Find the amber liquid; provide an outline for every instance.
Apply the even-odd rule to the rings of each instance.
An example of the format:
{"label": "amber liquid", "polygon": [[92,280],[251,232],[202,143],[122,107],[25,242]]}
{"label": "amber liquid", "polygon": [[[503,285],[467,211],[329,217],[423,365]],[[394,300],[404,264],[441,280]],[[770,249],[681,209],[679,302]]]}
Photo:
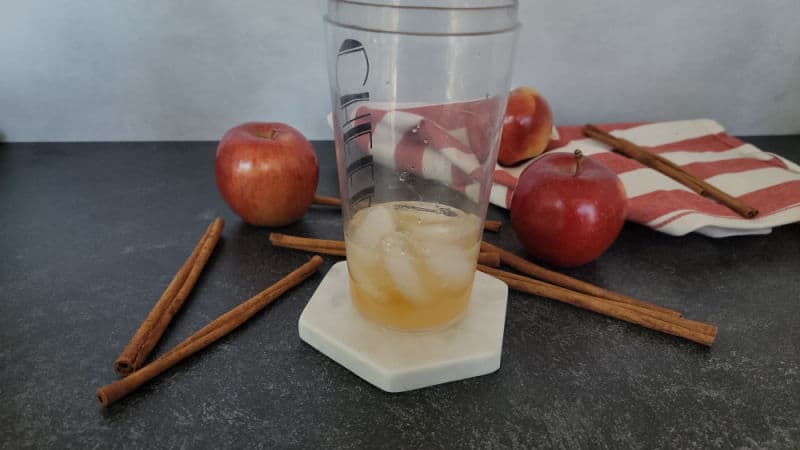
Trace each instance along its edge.
{"label": "amber liquid", "polygon": [[460,318],[468,306],[471,294],[479,248],[481,221],[475,216],[450,207],[424,202],[394,202],[377,205],[358,212],[346,227],[347,258],[353,304],[359,312],[369,320],[394,329],[410,331],[432,330],[447,326]]}

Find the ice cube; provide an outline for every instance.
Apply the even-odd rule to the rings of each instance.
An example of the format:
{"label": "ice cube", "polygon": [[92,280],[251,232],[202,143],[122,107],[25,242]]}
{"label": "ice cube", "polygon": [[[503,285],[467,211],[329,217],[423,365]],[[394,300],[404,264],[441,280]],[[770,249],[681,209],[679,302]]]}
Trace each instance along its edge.
{"label": "ice cube", "polygon": [[382,205],[378,205],[359,212],[357,216],[363,214],[363,218],[353,223],[354,226],[350,238],[359,245],[368,248],[377,248],[380,243],[383,236],[395,230],[395,224],[390,208]]}
{"label": "ice cube", "polygon": [[384,300],[385,296],[378,281],[377,270],[380,260],[378,250],[365,248],[355,245],[349,244],[347,250],[347,256],[348,268],[350,275],[364,293],[374,300],[379,301]]}
{"label": "ice cube", "polygon": [[430,242],[416,242],[415,245],[419,254],[423,255],[423,260],[428,269],[444,286],[456,288],[465,286],[473,281],[474,274],[477,245],[467,249],[458,246],[437,244]]}
{"label": "ice cube", "polygon": [[470,244],[477,241],[480,227],[480,222],[475,215],[470,214],[468,215],[460,215],[456,217],[449,217],[446,221],[440,218],[435,221],[424,222],[413,229],[411,235],[412,242],[436,243],[447,242],[457,242],[461,244]]}
{"label": "ice cube", "polygon": [[415,259],[407,236],[401,232],[395,231],[384,236],[382,240],[382,263],[396,290],[402,294],[406,300],[417,304],[426,302],[429,298],[426,294],[421,278],[418,272],[421,268],[415,266]]}
{"label": "ice cube", "polygon": [[444,223],[422,224],[414,227],[411,233],[413,241],[436,242],[448,241],[453,240],[458,233],[459,230],[454,221],[451,221],[454,223]]}

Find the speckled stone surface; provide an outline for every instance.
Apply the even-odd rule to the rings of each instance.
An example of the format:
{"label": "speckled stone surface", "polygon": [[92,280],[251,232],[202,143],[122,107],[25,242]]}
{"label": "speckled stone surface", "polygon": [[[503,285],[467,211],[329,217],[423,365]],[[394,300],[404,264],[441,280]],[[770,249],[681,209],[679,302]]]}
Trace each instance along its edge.
{"label": "speckled stone surface", "polygon": [[[159,355],[223,312],[267,286],[307,259],[303,253],[270,247],[266,230],[243,225],[226,207],[215,189],[213,165],[215,143],[142,143],[0,144],[0,448],[373,448],[379,446],[415,448],[534,448],[796,448],[800,446],[800,224],[779,227],[770,235],[716,240],[700,236],[671,237],[628,223],[619,239],[600,260],[567,273],[603,286],[683,311],[690,318],[718,323],[721,331],[712,350],[555,302],[512,292],[509,297],[501,369],[493,374],[400,394],[388,394],[370,385],[298,339],[296,321],[321,277],[316,275],[219,342],[157,378],[104,411],[93,395],[98,386],[116,379],[111,364],[214,216],[226,218],[224,234],[201,279],[155,351]],[[341,238],[341,224],[337,211],[317,207],[300,222],[280,231],[324,238]],[[800,136],[751,139],[761,147],[800,162]],[[319,193],[336,193],[332,144],[317,142],[323,172]],[[508,227],[490,240],[522,253]],[[507,213],[492,208],[490,217],[507,220]]]}

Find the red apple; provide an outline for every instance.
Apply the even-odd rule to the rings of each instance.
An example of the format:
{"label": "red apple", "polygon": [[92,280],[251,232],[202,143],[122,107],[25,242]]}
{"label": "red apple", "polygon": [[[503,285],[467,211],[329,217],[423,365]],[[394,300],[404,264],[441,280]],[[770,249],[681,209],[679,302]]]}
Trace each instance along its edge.
{"label": "red apple", "polygon": [[535,90],[529,87],[518,87],[510,92],[504,119],[498,157],[498,161],[503,165],[512,165],[519,162],[539,155],[544,152],[550,140],[553,123],[552,112],[546,100]]}
{"label": "red apple", "polygon": [[318,181],[318,160],[311,144],[300,132],[288,125],[280,123],[249,122],[239,125],[227,131],[219,143],[216,155],[216,176],[217,186],[226,203],[247,223],[260,226],[283,226],[300,219],[312,203]]}
{"label": "red apple", "polygon": [[623,186],[617,175],[600,162],[584,156],[577,150],[574,155],[569,153],[548,153],[538,158],[525,169],[520,177],[512,199],[510,210],[512,227],[529,254],[541,260],[560,267],[573,267],[587,263],[599,257],[615,241],[623,226],[627,210],[627,197]]}

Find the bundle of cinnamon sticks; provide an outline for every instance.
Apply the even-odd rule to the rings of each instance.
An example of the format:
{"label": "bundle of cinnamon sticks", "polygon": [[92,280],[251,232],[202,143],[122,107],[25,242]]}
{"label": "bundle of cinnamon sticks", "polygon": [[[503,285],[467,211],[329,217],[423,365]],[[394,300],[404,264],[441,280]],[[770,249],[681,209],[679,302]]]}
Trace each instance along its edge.
{"label": "bundle of cinnamon sticks", "polygon": [[145,383],[186,358],[205,348],[240,326],[284,293],[312,275],[322,262],[322,258],[316,254],[307,262],[271,286],[217,318],[166,353],[148,364],[144,364],[150,354],[174,316],[184,303],[202,271],[222,232],[223,222],[221,218],[217,218],[208,228],[193,251],[181,267],[114,364],[114,370],[125,378],[98,388],[96,392],[97,398],[103,406],[107,406],[132,392]]}
{"label": "bundle of cinnamon sticks", "polygon": [[[499,269],[479,262],[478,269],[503,281],[512,289],[565,303],[664,333],[680,337],[707,346],[713,345],[717,332],[717,326],[710,324],[687,319],[677,311],[640,300],[590,284],[535,264],[506,250],[500,248],[486,242],[481,243],[481,254],[488,255],[521,273],[515,273]],[[269,236],[272,244],[276,246],[317,253],[325,253],[346,257],[344,241],[307,238],[271,232]]]}
{"label": "bundle of cinnamon sticks", "polygon": [[193,251],[173,278],[166,289],[127,345],[114,363],[114,369],[120,375],[125,376],[140,368],[160,339],[174,316],[182,306],[197,281],[221,234],[224,224],[222,218],[216,218],[208,227]]}
{"label": "bundle of cinnamon sticks", "polygon": [[[145,362],[174,316],[184,303],[204,268],[222,232],[223,221],[218,217],[207,229],[190,255],[178,271],[146,318],[115,362],[114,369],[125,378],[100,387],[95,393],[102,406],[107,406],[132,392],[148,381],[233,331],[287,291],[311,276],[323,261],[318,254],[271,286],[217,318],[160,357],[147,364]],[[566,303],[601,314],[709,346],[713,344],[717,331],[716,326],[683,318],[679,312],[613,292],[537,265],[496,246],[482,242],[478,269],[503,281],[516,290]],[[271,232],[270,239],[273,245],[316,253],[346,256],[344,241],[304,238]],[[515,273],[499,269],[502,263],[522,273]]]}

